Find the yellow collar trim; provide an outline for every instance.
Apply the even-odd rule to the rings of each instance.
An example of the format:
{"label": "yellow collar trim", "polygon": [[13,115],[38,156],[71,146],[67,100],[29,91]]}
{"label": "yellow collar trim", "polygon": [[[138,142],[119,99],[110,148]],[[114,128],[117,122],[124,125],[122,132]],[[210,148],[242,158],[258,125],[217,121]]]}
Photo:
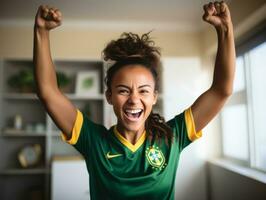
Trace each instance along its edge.
{"label": "yellow collar trim", "polygon": [[146,138],[146,131],[143,132],[141,136],[136,143],[137,144],[132,145],[134,144],[131,143],[119,133],[116,126],[114,128],[114,133],[116,137],[117,137],[120,142],[133,152],[137,151],[139,147],[143,144]]}

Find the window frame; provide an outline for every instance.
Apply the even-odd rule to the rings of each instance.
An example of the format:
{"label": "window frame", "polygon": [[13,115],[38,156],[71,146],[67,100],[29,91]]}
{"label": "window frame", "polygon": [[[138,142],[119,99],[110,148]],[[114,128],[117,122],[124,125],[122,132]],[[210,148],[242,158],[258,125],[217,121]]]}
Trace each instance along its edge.
{"label": "window frame", "polygon": [[252,94],[251,65],[249,52],[253,49],[266,41],[266,19],[253,29],[238,40],[236,42],[236,56],[238,57],[243,56],[244,74],[245,88],[232,94],[232,95],[224,107],[224,108],[235,105],[244,104],[247,110],[247,120],[248,124],[247,125],[248,129],[247,134],[248,142],[247,146],[248,156],[247,160],[243,160],[228,156],[224,154],[224,150],[223,137],[224,137],[222,117],[222,111],[219,118],[220,120],[221,133],[222,141],[221,139],[222,157],[225,159],[231,161],[236,164],[260,171],[266,173],[266,168],[265,170],[257,168],[256,163],[256,146],[255,144],[256,140],[254,120],[253,121],[254,112],[253,107],[254,103],[252,99]]}

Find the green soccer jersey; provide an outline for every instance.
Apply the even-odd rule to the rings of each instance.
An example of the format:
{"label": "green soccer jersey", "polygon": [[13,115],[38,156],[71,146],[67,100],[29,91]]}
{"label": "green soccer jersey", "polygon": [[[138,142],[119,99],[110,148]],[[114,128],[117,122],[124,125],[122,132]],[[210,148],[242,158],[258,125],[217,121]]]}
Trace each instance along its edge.
{"label": "green soccer jersey", "polygon": [[115,125],[108,130],[103,126],[95,123],[88,119],[86,115],[78,110],[76,119],[72,133],[72,137],[68,142],[62,133],[64,140],[71,144],[84,156],[89,174],[90,184],[90,191],[91,199],[102,199],[107,200],[111,199],[115,200],[122,199],[153,199],[164,200],[174,199],[175,181],[176,171],[181,151],[193,141],[202,135],[201,131],[196,133],[191,109],[189,108],[166,123],[172,128],[174,136],[173,142],[168,146],[164,141],[159,142],[148,139],[145,131],[135,145],[128,142],[117,130]]}

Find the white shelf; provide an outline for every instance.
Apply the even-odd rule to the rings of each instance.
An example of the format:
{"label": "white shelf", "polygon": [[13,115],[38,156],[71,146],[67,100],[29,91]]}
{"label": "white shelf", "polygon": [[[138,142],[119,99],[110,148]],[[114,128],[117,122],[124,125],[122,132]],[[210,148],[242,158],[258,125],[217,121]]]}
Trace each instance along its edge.
{"label": "white shelf", "polygon": [[38,100],[38,98],[36,94],[30,93],[4,93],[3,96],[4,99],[11,100]]}
{"label": "white shelf", "polygon": [[[11,100],[38,100],[38,98],[36,94],[30,93],[4,93],[3,96],[4,99]],[[105,98],[103,94],[86,95],[68,94],[64,94],[71,100],[103,100]]]}
{"label": "white shelf", "polygon": [[[1,160],[0,165],[0,185],[5,185],[5,190],[8,193],[14,193],[15,199],[19,199],[19,192],[16,196],[17,191],[26,186],[36,185],[35,179],[40,181],[44,186],[43,191],[45,195],[44,199],[47,200],[50,198],[50,189],[51,183],[48,175],[52,173],[50,168],[52,157],[56,155],[68,156],[73,155],[78,155],[77,151],[69,145],[65,143],[61,140],[60,132],[56,127],[50,116],[47,114],[36,93],[23,93],[12,91],[8,85],[8,80],[12,75],[17,74],[20,70],[32,68],[33,64],[31,59],[9,59],[0,61],[0,91],[3,91],[0,94],[0,139],[1,147],[4,151],[0,153]],[[94,120],[104,124],[105,118],[105,107],[107,103],[104,101],[105,97],[102,92],[104,87],[102,82],[104,71],[102,60],[64,60],[55,60],[56,70],[61,71],[71,78],[68,88],[68,93],[61,91],[77,108],[86,110],[91,109],[91,112],[95,114]],[[42,146],[43,154],[41,161],[41,165],[31,168],[24,169],[14,165],[17,161],[16,155],[18,150],[31,143],[38,143]],[[82,71],[89,71],[94,70],[98,71],[99,90],[99,94],[89,95],[86,94],[82,95],[75,93],[75,86],[78,73]],[[14,123],[14,118],[17,114],[21,115],[23,127],[28,127],[21,130],[17,130],[12,127]],[[28,180],[24,182],[18,181],[16,175]],[[18,182],[18,187],[13,188],[12,180]],[[37,124],[42,124],[43,128],[38,131]]]}
{"label": "white shelf", "polygon": [[102,100],[104,99],[104,95],[102,94],[86,95],[69,94],[64,94],[71,100]]}
{"label": "white shelf", "polygon": [[48,173],[48,170],[44,168],[38,168],[22,169],[17,169],[13,168],[15,169],[8,169],[0,171],[0,174],[5,175],[32,175],[37,174],[35,175],[44,174]]}
{"label": "white shelf", "polygon": [[9,137],[35,137],[46,136],[46,131],[41,132],[31,131],[24,130],[8,129],[4,129],[2,135],[0,136]]}

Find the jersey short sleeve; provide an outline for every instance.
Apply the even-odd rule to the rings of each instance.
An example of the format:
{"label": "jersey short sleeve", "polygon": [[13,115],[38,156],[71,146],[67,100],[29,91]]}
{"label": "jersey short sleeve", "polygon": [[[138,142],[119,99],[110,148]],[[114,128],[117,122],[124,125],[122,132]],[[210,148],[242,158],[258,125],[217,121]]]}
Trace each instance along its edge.
{"label": "jersey short sleeve", "polygon": [[174,135],[175,138],[178,144],[179,150],[180,152],[187,146],[192,142],[201,137],[202,135],[202,131],[200,131],[196,132],[193,116],[191,109],[190,107],[183,112],[167,122],[168,125],[172,128]]}
{"label": "jersey short sleeve", "polygon": [[92,146],[91,143],[97,139],[97,133],[102,130],[106,128],[105,127],[97,124],[88,119],[87,115],[82,112],[78,110],[77,109],[77,113],[75,122],[72,131],[71,138],[67,139],[64,133],[61,134],[63,141],[64,141],[72,145],[85,157],[89,155],[90,154],[90,150]]}

